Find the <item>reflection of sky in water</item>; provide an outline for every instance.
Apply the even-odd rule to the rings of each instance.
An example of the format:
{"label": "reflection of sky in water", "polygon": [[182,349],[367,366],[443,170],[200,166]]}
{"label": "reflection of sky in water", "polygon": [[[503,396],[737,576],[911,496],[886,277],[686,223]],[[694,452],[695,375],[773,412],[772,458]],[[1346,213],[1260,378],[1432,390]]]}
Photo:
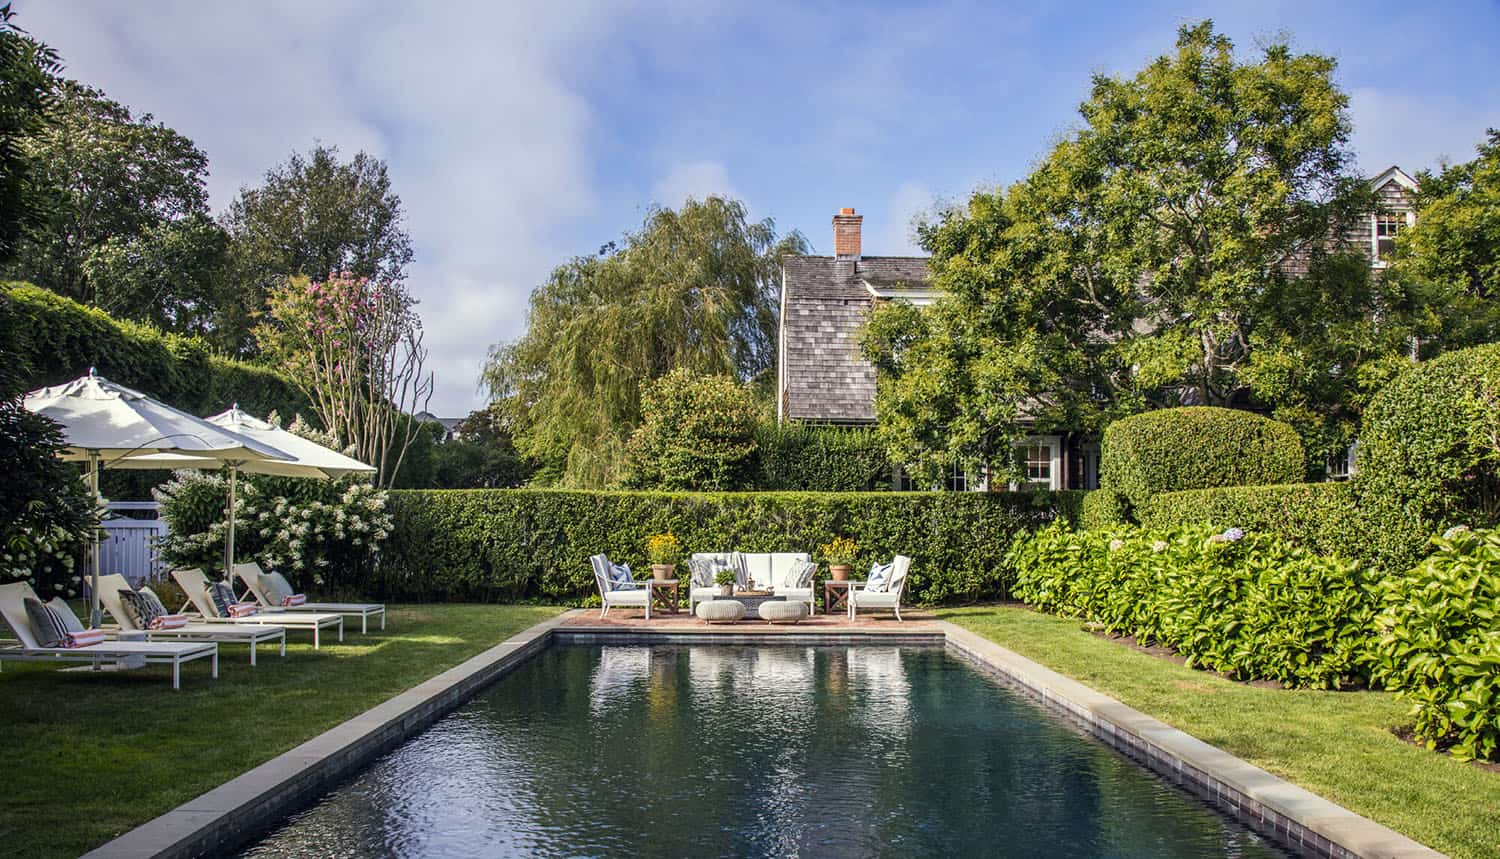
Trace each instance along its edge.
{"label": "reflection of sky in water", "polygon": [[1255,857],[1279,855],[1258,839],[936,649],[805,647],[554,647],[525,664],[485,693],[303,812],[247,853],[252,856],[793,856],[986,856]]}

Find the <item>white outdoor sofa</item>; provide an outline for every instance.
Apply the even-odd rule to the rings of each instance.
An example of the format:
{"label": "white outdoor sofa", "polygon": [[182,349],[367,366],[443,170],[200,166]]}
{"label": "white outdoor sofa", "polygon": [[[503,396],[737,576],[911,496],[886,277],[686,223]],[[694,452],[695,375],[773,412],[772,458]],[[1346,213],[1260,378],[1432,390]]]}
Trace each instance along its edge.
{"label": "white outdoor sofa", "polygon": [[[811,561],[808,553],[785,552],[781,553],[738,553],[745,561],[744,575],[748,576],[748,581],[737,580],[737,587],[765,589],[792,602],[806,602],[809,607],[808,615],[817,613],[813,586],[795,587],[789,581],[797,561]],[[697,602],[711,600],[719,592],[716,583],[689,582],[690,614]],[[734,570],[733,556],[737,553],[694,553],[691,559],[714,561]]]}
{"label": "white outdoor sofa", "polygon": [[911,562],[909,557],[898,555],[894,559],[890,573],[877,591],[869,589],[866,582],[850,582],[847,603],[848,618],[854,619],[859,609],[892,609],[897,620],[901,622],[900,603]]}
{"label": "white outdoor sofa", "polygon": [[645,618],[649,620],[651,616],[651,603],[652,593],[646,582],[617,583],[610,577],[611,563],[605,554],[600,553],[590,558],[592,569],[602,601],[601,618],[607,615],[610,608],[615,607],[644,608]]}
{"label": "white outdoor sofa", "polygon": [[73,648],[53,648],[41,646],[34,634],[24,603],[26,596],[37,598],[30,585],[24,582],[0,585],[0,615],[17,640],[17,645],[0,645],[0,661],[65,661],[93,663],[96,668],[107,662],[127,662],[138,660],[148,663],[170,664],[172,668],[171,680],[173,689],[180,689],[180,670],[183,663],[202,658],[210,658],[212,678],[218,679],[218,645],[213,642],[168,642],[107,640],[98,644]]}
{"label": "white outdoor sofa", "polygon": [[[346,603],[308,602],[300,606],[284,607],[278,604],[262,583],[260,577],[263,573],[257,562],[251,562],[233,565],[234,575],[246,586],[248,593],[260,604],[262,612],[300,612],[333,613],[349,617],[358,617],[361,621],[361,634],[367,633],[368,620],[377,614],[380,619],[380,629],[385,629],[386,610],[384,604],[368,603]],[[277,586],[288,594],[296,592],[279,572],[264,574],[277,582]]]}
{"label": "white outdoor sofa", "polygon": [[279,644],[281,657],[286,656],[286,627],[275,625],[239,625],[190,622],[184,626],[171,629],[144,630],[136,624],[135,619],[125,608],[118,591],[132,589],[128,581],[123,575],[104,575],[99,577],[101,603],[118,625],[118,631],[144,632],[147,641],[205,641],[242,644],[249,644],[250,666],[256,666],[258,646],[263,643]]}
{"label": "white outdoor sofa", "polygon": [[219,618],[212,600],[204,588],[208,580],[201,570],[195,568],[172,570],[171,575],[182,589],[198,614],[191,619],[214,624],[263,625],[281,626],[291,630],[310,630],[314,634],[314,648],[319,650],[321,630],[333,627],[337,632],[339,642],[343,641],[343,615],[330,613],[300,613],[284,612],[276,614],[259,613],[239,618]]}

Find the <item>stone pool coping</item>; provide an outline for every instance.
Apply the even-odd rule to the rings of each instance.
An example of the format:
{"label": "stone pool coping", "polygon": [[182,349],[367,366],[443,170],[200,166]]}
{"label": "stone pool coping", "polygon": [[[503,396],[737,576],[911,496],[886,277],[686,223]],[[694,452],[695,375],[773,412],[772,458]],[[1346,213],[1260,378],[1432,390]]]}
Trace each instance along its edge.
{"label": "stone pool coping", "polygon": [[1107,744],[1278,843],[1310,855],[1332,857],[1441,857],[1440,853],[1279,778],[952,623],[938,621],[922,630],[837,628],[769,631],[746,628],[705,633],[667,624],[660,628],[603,629],[575,623],[584,610],[573,610],[540,623],[85,854],[90,857],[188,857],[231,852],[436,721],[536,653],[555,643],[870,644],[912,644],[940,646],[1015,686]]}

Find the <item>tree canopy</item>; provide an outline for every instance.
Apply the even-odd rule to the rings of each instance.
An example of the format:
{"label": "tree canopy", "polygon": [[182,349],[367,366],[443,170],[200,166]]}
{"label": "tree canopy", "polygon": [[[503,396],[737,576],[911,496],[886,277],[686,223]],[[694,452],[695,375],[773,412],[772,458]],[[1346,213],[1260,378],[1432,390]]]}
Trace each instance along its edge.
{"label": "tree canopy", "polygon": [[641,384],[679,368],[703,375],[725,375],[747,381],[775,366],[776,301],[780,256],[805,251],[806,241],[796,232],[778,238],[772,220],[750,221],[742,203],[714,196],[701,201],[690,199],[679,209],[651,208],[640,229],[605,247],[598,255],[577,257],[561,265],[531,294],[527,332],[517,341],[495,347],[483,376],[494,398],[513,415],[518,450],[542,467],[537,478],[577,486],[609,486],[620,479],[626,441],[641,421]]}
{"label": "tree canopy", "polygon": [[10,3],[0,6],[0,263],[5,263],[13,257],[23,239],[46,222],[48,202],[40,166],[26,141],[42,130],[53,105],[61,63],[55,51],[30,36],[14,23]]}
{"label": "tree canopy", "polygon": [[1100,429],[1115,417],[1151,408],[1190,404],[1261,408],[1297,426],[1314,451],[1323,453],[1348,437],[1364,367],[1405,349],[1408,317],[1388,312],[1397,303],[1369,272],[1368,258],[1341,238],[1374,208],[1373,194],[1353,169],[1345,95],[1334,85],[1334,60],[1271,43],[1254,62],[1239,62],[1229,39],[1205,22],[1181,28],[1175,49],[1132,77],[1097,76],[1081,109],[1082,126],[1059,142],[1029,176],[1007,189],[982,190],[920,230],[942,298],[927,310],[889,306],[876,312],[865,335],[865,350],[881,370],[876,415],[893,457],[927,471],[999,458],[1025,431],[1070,428]]}
{"label": "tree canopy", "polygon": [[627,443],[628,464],[625,485],[634,488],[679,491],[727,491],[747,488],[751,484],[756,446],[757,411],[748,388],[737,380],[725,375],[700,376],[680,367],[665,375],[642,384],[642,422]]}

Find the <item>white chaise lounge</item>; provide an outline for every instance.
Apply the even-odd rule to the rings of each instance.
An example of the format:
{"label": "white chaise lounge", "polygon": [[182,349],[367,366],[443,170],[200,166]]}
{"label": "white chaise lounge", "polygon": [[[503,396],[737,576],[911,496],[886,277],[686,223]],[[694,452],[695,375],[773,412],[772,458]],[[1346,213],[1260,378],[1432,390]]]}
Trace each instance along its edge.
{"label": "white chaise lounge", "polygon": [[615,607],[644,608],[645,618],[649,620],[651,616],[651,591],[645,582],[627,581],[616,580],[612,575],[612,565],[606,555],[598,554],[589,558],[602,600],[601,618],[607,615],[610,608]]}
{"label": "white chaise lounge", "polygon": [[208,579],[201,570],[195,568],[172,570],[170,574],[182,589],[196,612],[192,619],[206,623],[248,625],[270,625],[281,626],[291,630],[310,630],[314,634],[314,648],[319,650],[321,631],[330,628],[336,629],[339,641],[343,641],[343,615],[329,613],[298,613],[286,612],[274,614],[261,613],[239,618],[225,618],[217,616],[217,610],[205,589]]}
{"label": "white chaise lounge", "polygon": [[119,591],[131,589],[129,582],[121,575],[100,575],[100,599],[104,608],[117,622],[119,631],[144,632],[148,641],[207,641],[250,645],[250,665],[256,666],[258,645],[264,643],[279,644],[281,657],[286,655],[286,627],[278,625],[245,625],[215,624],[198,621],[173,629],[144,630],[138,626],[134,617],[125,607]]}
{"label": "white chaise lounge", "polygon": [[381,630],[385,629],[386,608],[383,604],[367,603],[348,603],[308,602],[299,606],[283,607],[262,578],[273,582],[275,589],[289,595],[295,593],[289,582],[278,572],[264,573],[258,563],[252,562],[234,565],[232,569],[236,577],[260,605],[263,612],[300,612],[333,613],[351,617],[359,617],[361,621],[361,634],[366,633],[368,621],[372,616],[379,616]]}
{"label": "white chaise lounge", "polygon": [[[809,607],[809,615],[816,612],[814,589],[811,584],[800,587],[792,579],[795,573],[797,561],[810,562],[809,553],[695,553],[691,559],[713,561],[731,569],[737,569],[737,587],[764,589],[793,602],[806,602]],[[689,593],[690,601],[689,612],[693,611],[695,603],[712,599],[717,592],[717,586],[711,582],[705,584],[690,581]],[[736,554],[744,559],[744,570],[739,570],[733,561]]]}
{"label": "white chaise lounge", "polygon": [[37,597],[28,583],[20,582],[0,586],[0,615],[17,640],[17,645],[0,645],[0,661],[58,661],[89,662],[98,667],[101,663],[140,659],[147,663],[171,664],[172,668],[171,680],[173,689],[180,689],[180,670],[183,663],[202,658],[210,658],[213,679],[218,677],[218,646],[212,642],[168,642],[107,640],[98,644],[74,648],[51,648],[41,646],[36,637],[24,604],[25,597]]}
{"label": "white chaise lounge", "polygon": [[855,619],[858,609],[889,609],[894,611],[897,620],[901,622],[900,603],[911,562],[909,557],[898,555],[893,560],[888,577],[876,587],[871,587],[868,583],[851,582],[849,589],[847,603],[848,618]]}

